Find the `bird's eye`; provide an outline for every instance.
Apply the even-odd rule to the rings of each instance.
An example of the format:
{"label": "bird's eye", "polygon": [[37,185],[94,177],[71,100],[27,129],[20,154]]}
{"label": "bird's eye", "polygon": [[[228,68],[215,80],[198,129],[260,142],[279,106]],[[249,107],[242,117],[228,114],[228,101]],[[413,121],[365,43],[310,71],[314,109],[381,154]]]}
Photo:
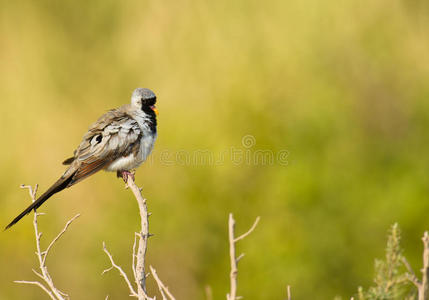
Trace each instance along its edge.
{"label": "bird's eye", "polygon": [[100,134],[95,136],[94,136],[91,141],[91,145],[93,145],[93,146],[100,143],[102,140],[102,135]]}

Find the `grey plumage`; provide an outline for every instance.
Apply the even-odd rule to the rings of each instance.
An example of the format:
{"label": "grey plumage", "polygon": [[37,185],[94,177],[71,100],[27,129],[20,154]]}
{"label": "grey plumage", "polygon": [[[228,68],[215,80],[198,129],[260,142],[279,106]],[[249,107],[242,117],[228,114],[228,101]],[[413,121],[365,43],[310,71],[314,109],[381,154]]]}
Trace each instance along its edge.
{"label": "grey plumage", "polygon": [[136,168],[145,161],[152,149],[156,138],[156,117],[157,111],[155,107],[156,97],[154,93],[148,89],[138,88],[133,93],[131,99],[131,103],[109,111],[98,119],[95,123],[91,125],[88,131],[83,137],[82,141],[75,151],[73,157],[67,159],[62,163],[70,166],[58,180],[43,194],[33,203],[12,221],[6,228],[7,229],[14,225],[24,216],[41,205],[50,197],[54,194],[62,190],[75,184],[102,169],[109,171],[127,171]]}

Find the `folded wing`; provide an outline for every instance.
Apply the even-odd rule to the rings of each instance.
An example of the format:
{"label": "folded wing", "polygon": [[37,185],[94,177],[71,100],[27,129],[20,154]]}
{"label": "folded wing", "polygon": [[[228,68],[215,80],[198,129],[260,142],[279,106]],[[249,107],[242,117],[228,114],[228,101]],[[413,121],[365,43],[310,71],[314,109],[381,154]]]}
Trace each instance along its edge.
{"label": "folded wing", "polygon": [[126,113],[118,109],[110,111],[104,115],[96,122],[92,125],[79,146],[74,153],[74,157],[68,159],[63,163],[71,165],[58,180],[43,194],[12,221],[6,228],[7,229],[11,227],[27,214],[41,206],[45,201],[55,194],[66,188],[71,186],[100,170],[106,167],[115,160],[123,156],[127,156],[132,153],[138,151],[142,132],[137,122]]}

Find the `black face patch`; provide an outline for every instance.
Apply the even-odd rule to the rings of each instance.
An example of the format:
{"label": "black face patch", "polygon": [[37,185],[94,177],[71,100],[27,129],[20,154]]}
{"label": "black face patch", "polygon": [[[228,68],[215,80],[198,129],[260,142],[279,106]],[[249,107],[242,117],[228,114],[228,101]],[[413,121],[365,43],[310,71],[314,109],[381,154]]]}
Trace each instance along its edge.
{"label": "black face patch", "polygon": [[154,101],[153,102],[152,100],[150,105],[143,103],[141,109],[149,118],[147,121],[150,128],[152,132],[156,133],[156,127],[157,123],[156,116],[155,112],[152,110],[151,105],[152,107],[155,103],[156,101],[156,97]]}
{"label": "black face patch", "polygon": [[141,101],[142,105],[141,110],[150,115],[155,115],[155,114],[151,108],[151,106],[154,106],[156,102],[156,97],[152,97],[150,98],[142,98]]}
{"label": "black face patch", "polygon": [[142,107],[143,106],[149,106],[147,107],[155,105],[156,101],[156,97],[144,98],[145,97],[141,98]]}

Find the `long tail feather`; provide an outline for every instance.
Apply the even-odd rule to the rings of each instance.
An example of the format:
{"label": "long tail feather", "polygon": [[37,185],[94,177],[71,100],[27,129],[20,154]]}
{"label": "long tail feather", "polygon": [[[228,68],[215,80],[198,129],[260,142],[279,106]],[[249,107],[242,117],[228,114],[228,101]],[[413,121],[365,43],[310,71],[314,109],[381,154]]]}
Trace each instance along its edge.
{"label": "long tail feather", "polygon": [[56,182],[43,194],[20,214],[8,225],[5,227],[5,231],[11,227],[15,224],[22,218],[33,210],[37,209],[39,207],[54,194],[59,192],[68,187],[70,183],[73,180],[74,172],[67,177],[65,178],[61,178]]}

